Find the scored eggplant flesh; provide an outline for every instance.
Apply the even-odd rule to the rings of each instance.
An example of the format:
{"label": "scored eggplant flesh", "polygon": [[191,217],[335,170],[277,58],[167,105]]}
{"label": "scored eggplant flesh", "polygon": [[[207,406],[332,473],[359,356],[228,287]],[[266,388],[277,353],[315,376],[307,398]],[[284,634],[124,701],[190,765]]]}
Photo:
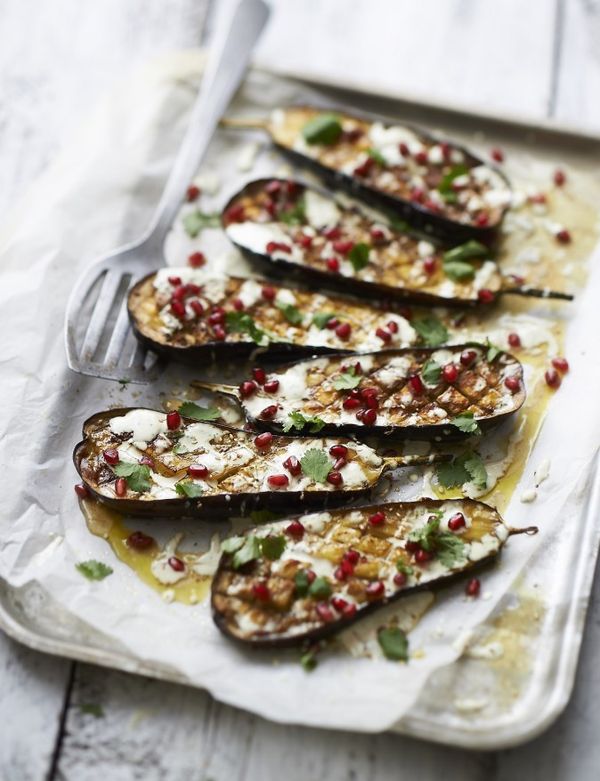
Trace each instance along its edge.
{"label": "scored eggplant flesh", "polygon": [[512,198],[511,188],[503,174],[464,148],[403,125],[389,125],[340,112],[334,114],[342,130],[330,143],[307,143],[307,126],[317,118],[330,113],[313,107],[293,107],[274,110],[266,127],[274,143],[297,162],[306,164],[326,179],[380,205],[391,208],[417,226],[427,227],[447,237],[490,236],[499,226]]}
{"label": "scored eggplant flesh", "polygon": [[[491,427],[519,409],[525,400],[523,370],[519,361],[508,353],[500,352],[490,361],[487,356],[488,348],[482,345],[464,344],[436,348],[404,349],[351,356],[331,356],[298,362],[267,375],[267,385],[242,383],[238,395],[246,416],[256,427],[273,431],[286,430],[303,416],[310,427],[320,426],[322,433],[363,437],[372,434],[393,435],[403,439],[464,438],[465,434],[452,424],[453,418],[470,412],[481,430]],[[302,433],[302,425],[294,425],[288,433]],[[277,383],[276,391],[268,392],[274,385],[268,383]]]}
{"label": "scored eggplant flesh", "polygon": [[168,267],[146,276],[133,287],[128,298],[129,315],[137,338],[156,351],[183,362],[196,362],[202,352],[211,349],[223,354],[233,351],[249,354],[258,347],[270,354],[293,351],[300,354],[363,349],[378,349],[383,343],[376,333],[382,329],[390,333],[390,343],[396,346],[408,346],[416,342],[416,333],[404,317],[359,302],[286,287],[261,280],[219,275],[204,269],[185,267]]}
{"label": "scored eggplant flesh", "polygon": [[[238,545],[251,537],[285,539],[285,544],[279,558],[268,558],[257,545],[258,556],[246,563],[235,562],[235,552],[223,553],[212,584],[211,600],[214,620],[221,631],[231,638],[255,646],[291,646],[333,635],[366,614],[418,589],[436,587],[491,560],[500,552],[509,532],[500,515],[488,505],[472,500],[451,500],[441,501],[425,499],[415,502],[403,502],[303,516],[291,525],[289,520],[272,523],[248,530],[243,538],[233,541]],[[422,534],[428,523],[432,533]]]}
{"label": "scored eggplant flesh", "polygon": [[407,231],[394,228],[387,217],[370,209],[347,207],[327,193],[292,180],[264,179],[251,182],[230,200],[223,212],[222,221],[228,237],[247,256],[267,263],[271,269],[303,276],[312,283],[380,299],[392,299],[423,304],[462,306],[488,303],[502,291],[502,276],[486,247],[480,244],[480,257],[469,257],[468,262],[445,262],[445,247]]}
{"label": "scored eggplant flesh", "polygon": [[[171,430],[164,412],[142,408],[123,408],[98,413],[87,420],[83,428],[84,439],[74,449],[74,463],[84,483],[98,499],[127,514],[208,517],[246,513],[261,508],[291,512],[310,508],[342,505],[368,496],[383,473],[396,465],[393,460],[384,459],[368,446],[344,439],[272,437],[269,443],[257,439],[257,434],[181,417],[179,426]],[[306,473],[302,460],[308,451],[319,451],[333,470],[339,458],[339,445],[346,454],[336,468],[343,474],[342,482],[334,484],[326,479],[327,471],[317,479]],[[134,477],[118,478],[123,464],[133,466]],[[338,455],[332,455],[329,448],[338,445]],[[118,452],[117,464],[112,451]]]}

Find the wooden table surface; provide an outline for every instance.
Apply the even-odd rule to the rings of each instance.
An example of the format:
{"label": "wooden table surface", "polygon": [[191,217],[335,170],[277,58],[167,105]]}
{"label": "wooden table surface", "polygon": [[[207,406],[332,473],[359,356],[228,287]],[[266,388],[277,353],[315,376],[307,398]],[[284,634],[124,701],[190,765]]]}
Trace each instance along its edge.
{"label": "wooden table surface", "polygon": [[[542,736],[524,747],[493,753],[474,753],[435,746],[392,735],[368,736],[277,725],[218,703],[205,693],[34,653],[0,634],[0,781],[25,781],[41,779],[179,781],[295,780],[390,779],[485,781],[526,778],[532,781],[597,779],[600,771],[600,711],[597,694],[600,687],[600,587],[598,583],[591,605],[574,695],[563,716]],[[277,0],[275,16],[258,55],[263,62],[374,82],[379,86],[487,109],[558,120],[600,132],[600,0],[349,0]],[[205,25],[209,0],[4,0],[0,5],[0,206],[5,212],[27,189],[101,95],[125,72],[161,52],[198,45]]]}

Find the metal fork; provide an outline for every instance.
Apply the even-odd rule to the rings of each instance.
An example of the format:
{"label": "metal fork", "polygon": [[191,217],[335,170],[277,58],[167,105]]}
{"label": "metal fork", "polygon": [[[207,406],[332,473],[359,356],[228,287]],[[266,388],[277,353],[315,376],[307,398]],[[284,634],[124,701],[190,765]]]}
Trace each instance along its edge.
{"label": "metal fork", "polygon": [[229,21],[221,27],[209,52],[209,59],[192,112],[188,128],[150,227],[139,241],[124,246],[97,262],[79,278],[68,300],[65,324],[66,353],[69,368],[82,374],[107,379],[146,383],[156,378],[162,369],[162,363],[137,342],[131,330],[127,309],[127,294],[133,283],[153,268],[149,264],[161,257],[165,237],[176,215],[191,177],[195,174],[220,119],[242,79],[253,48],[269,16],[269,9],[262,0],[240,0],[231,10]]}

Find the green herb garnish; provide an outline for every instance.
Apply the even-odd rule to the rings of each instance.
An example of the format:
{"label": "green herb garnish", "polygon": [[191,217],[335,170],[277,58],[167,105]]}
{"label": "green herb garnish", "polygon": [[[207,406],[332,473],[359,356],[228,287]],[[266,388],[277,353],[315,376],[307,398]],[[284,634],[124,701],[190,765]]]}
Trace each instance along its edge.
{"label": "green herb garnish", "polygon": [[245,312],[234,311],[226,313],[226,318],[227,330],[231,332],[243,333],[247,333],[254,342],[258,344],[262,344],[264,339],[267,335],[264,331],[257,326],[252,316]]}
{"label": "green herb garnish", "polygon": [[359,384],[361,380],[360,375],[357,375],[354,367],[350,367],[345,371],[340,373],[333,381],[333,387],[337,390],[350,390],[356,388]]}
{"label": "green herb garnish", "polygon": [[97,560],[87,560],[89,561],[80,562],[75,565],[77,570],[85,577],[89,580],[95,580],[97,581],[102,580],[113,573],[113,569],[109,566]]}
{"label": "green herb garnish", "polygon": [[195,238],[203,230],[207,228],[216,228],[220,227],[220,217],[219,213],[214,213],[210,214],[201,212],[197,210],[189,213],[183,217],[183,224],[187,233],[191,238]]}
{"label": "green herb garnish", "polygon": [[288,225],[298,225],[306,222],[306,212],[305,199],[301,196],[290,209],[279,212],[277,216],[278,220]]}
{"label": "green herb garnish", "polygon": [[381,166],[387,166],[387,161],[381,152],[375,148],[369,148],[367,151],[368,156],[376,163]]}
{"label": "green herb garnish", "polygon": [[485,341],[487,350],[486,357],[489,362],[492,362],[503,352],[502,349],[492,344],[489,339]]}
{"label": "green herb garnish", "polygon": [[342,133],[342,126],[339,117],[332,113],[324,113],[316,116],[303,126],[302,133],[307,144],[319,144],[330,145],[336,142],[340,137]]}
{"label": "green herb garnish", "polygon": [[438,384],[440,380],[442,368],[435,360],[431,359],[423,366],[421,376],[425,383],[429,385],[434,386]]}
{"label": "green herb garnish", "polygon": [[443,270],[446,276],[453,281],[466,281],[474,278],[475,274],[475,270],[472,264],[466,261],[449,261],[443,263]]}
{"label": "green herb garnish", "polygon": [[247,563],[258,558],[261,554],[267,558],[273,560],[278,559],[281,555],[286,545],[286,541],[284,537],[280,535],[269,535],[265,537],[259,537],[255,535],[248,535],[246,536],[237,536],[231,537],[223,541],[221,548],[223,552],[233,554],[232,565],[234,569],[238,569]]}
{"label": "green herb garnish", "polygon": [[458,198],[452,186],[455,179],[463,175],[468,173],[468,169],[465,165],[461,164],[453,167],[442,179],[437,189],[447,203],[452,203],[457,202]]}
{"label": "green herb garnish", "polygon": [[221,415],[221,411],[216,407],[202,407],[193,402],[188,401],[181,404],[178,410],[181,415],[188,418],[199,421],[210,421],[218,419]]}
{"label": "green herb garnish", "polygon": [[396,562],[396,568],[399,572],[404,574],[408,576],[412,575],[414,572],[414,568],[406,563],[401,557]]}
{"label": "green herb garnish", "polygon": [[325,451],[314,448],[310,448],[299,461],[303,472],[308,477],[319,483],[325,482],[328,475],[332,468],[332,464]]}
{"label": "green herb garnish", "polygon": [[260,546],[262,554],[268,559],[275,560],[280,558],[286,545],[286,538],[282,535],[273,536],[269,535],[260,539]]}
{"label": "green herb garnish", "polygon": [[435,542],[435,548],[437,557],[444,566],[451,568],[466,558],[465,551],[465,544],[459,536],[451,532],[440,532],[436,535]]}
{"label": "green herb garnish", "polygon": [[308,595],[316,599],[326,599],[332,594],[332,588],[329,582],[325,577],[319,576],[311,583],[308,589]]}
{"label": "green herb garnish", "polygon": [[450,423],[464,433],[477,435],[481,434],[481,430],[476,420],[475,420],[473,412],[464,412],[450,420]]}
{"label": "green herb garnish", "polygon": [[357,272],[364,268],[368,264],[369,260],[370,247],[364,243],[357,243],[352,248],[348,254],[348,258],[353,267],[355,272]]}
{"label": "green herb garnish", "polygon": [[431,315],[426,317],[420,318],[412,321],[411,325],[418,333],[425,345],[432,347],[436,347],[447,341],[448,337],[448,331],[441,321],[435,315]]}
{"label": "green herb garnish", "polygon": [[283,314],[288,323],[294,325],[298,325],[302,324],[304,317],[303,315],[297,307],[291,304],[276,302],[276,306]]}
{"label": "green herb garnish", "polygon": [[445,252],[443,257],[444,263],[449,263],[457,261],[466,261],[472,259],[490,257],[490,249],[483,244],[475,240],[471,240],[463,244],[457,246]]}
{"label": "green herb garnish", "polygon": [[480,456],[476,453],[472,452],[467,452],[447,463],[443,463],[439,464],[436,471],[437,479],[440,485],[445,488],[451,488],[461,486],[468,482],[473,481],[476,487],[482,489],[486,487],[487,483],[487,471]]}
{"label": "green herb garnish", "polygon": [[250,535],[243,538],[243,543],[234,553],[232,561],[232,565],[234,569],[238,569],[249,562],[259,558],[261,551],[259,538],[253,535]]}
{"label": "green herb garnish", "polygon": [[325,422],[317,416],[306,416],[302,413],[298,411],[294,411],[288,414],[289,421],[284,424],[283,429],[286,433],[293,429],[301,431],[307,426],[309,433],[317,433],[325,426]]}
{"label": "green herb garnish", "polygon": [[300,657],[300,662],[303,668],[306,672],[310,672],[314,670],[318,664],[315,652],[311,650],[309,650]]}
{"label": "green herb garnish", "polygon": [[133,491],[142,493],[150,489],[151,484],[150,470],[148,466],[132,462],[119,462],[113,468],[116,475],[125,478],[129,488]]}
{"label": "green herb garnish", "polygon": [[294,579],[295,583],[295,594],[299,597],[303,597],[307,595],[310,583],[308,577],[306,570],[299,570],[296,574]]}
{"label": "green herb garnish", "polygon": [[315,326],[321,330],[325,328],[327,324],[331,319],[336,317],[335,313],[331,312],[324,312],[320,313],[316,313],[313,317],[312,322]]}
{"label": "green herb garnish", "polygon": [[202,486],[189,480],[184,480],[177,483],[175,487],[176,493],[187,498],[198,498],[203,494],[203,490]]}
{"label": "green herb garnish", "polygon": [[377,638],[380,646],[385,657],[390,660],[395,661],[408,661],[408,640],[405,633],[399,627],[390,627],[378,629]]}
{"label": "green herb garnish", "polygon": [[420,547],[427,551],[432,551],[434,546],[433,539],[439,529],[439,526],[443,512],[439,511],[431,514],[425,524],[421,527],[412,531],[408,536],[408,541],[418,543]]}

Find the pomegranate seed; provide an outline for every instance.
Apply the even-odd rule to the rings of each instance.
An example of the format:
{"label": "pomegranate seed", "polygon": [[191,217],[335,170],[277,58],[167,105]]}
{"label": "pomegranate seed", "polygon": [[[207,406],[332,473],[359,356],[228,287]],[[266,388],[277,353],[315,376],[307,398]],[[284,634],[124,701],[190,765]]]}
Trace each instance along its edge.
{"label": "pomegranate seed", "polygon": [[438,203],[435,201],[430,199],[426,199],[424,203],[425,208],[433,212],[437,212],[440,211],[440,207]]}
{"label": "pomegranate seed", "polygon": [[139,464],[147,466],[153,469],[155,465],[153,459],[146,455],[143,455],[139,460]]}
{"label": "pomegranate seed", "polygon": [[556,233],[555,237],[559,243],[571,243],[571,236],[570,232],[566,229],[562,229]]}
{"label": "pomegranate seed", "polygon": [[433,554],[430,552],[420,548],[420,549],[415,552],[415,561],[419,564],[423,564],[429,562],[433,558]]}
{"label": "pomegranate seed", "polygon": [[351,332],[351,328],[350,324],[346,323],[342,323],[336,327],[335,332],[337,337],[345,341],[350,337]]}
{"label": "pomegranate seed", "polygon": [[243,381],[239,387],[239,391],[242,398],[247,398],[251,396],[256,392],[257,388],[256,382],[252,381]]}
{"label": "pomegranate seed", "polygon": [[398,323],[394,321],[389,321],[387,324],[387,329],[393,334],[397,333],[399,329]]}
{"label": "pomegranate seed", "polygon": [[329,449],[329,454],[336,458],[347,458],[348,452],[348,448],[343,445],[339,444],[337,445],[332,445]]}
{"label": "pomegranate seed", "polygon": [[334,574],[334,578],[339,581],[344,581],[348,578],[348,574],[341,565],[335,569]]}
{"label": "pomegranate seed", "polygon": [[74,487],[75,492],[78,498],[83,499],[87,498],[90,494],[88,488],[82,483],[78,484],[75,484]]}
{"label": "pomegranate seed", "polygon": [[433,274],[435,272],[437,264],[435,258],[431,257],[428,257],[423,260],[423,268],[426,274],[429,275]]}
{"label": "pomegranate seed", "polygon": [[269,405],[261,411],[260,415],[261,419],[271,419],[275,417],[278,409],[277,405]]}
{"label": "pomegranate seed", "polygon": [[377,337],[381,339],[385,343],[391,342],[392,336],[390,332],[380,327],[378,327],[375,332]]}
{"label": "pomegranate seed", "polygon": [[368,425],[372,425],[376,422],[377,416],[377,410],[370,408],[364,411],[360,419],[363,424]]}
{"label": "pomegranate seed", "polygon": [[517,392],[521,386],[520,379],[515,376],[510,376],[505,378],[504,383],[507,388],[513,393]]}
{"label": "pomegranate seed", "polygon": [[185,287],[186,293],[190,295],[198,295],[200,294],[202,290],[201,286],[198,285],[193,283],[189,283],[185,285]]}
{"label": "pomegranate seed", "polygon": [[114,465],[118,463],[120,459],[118,451],[114,447],[103,451],[103,455],[105,462],[110,465]]}
{"label": "pomegranate seed", "polygon": [[255,599],[262,602],[268,602],[270,597],[270,593],[268,587],[265,583],[261,581],[253,584],[252,588],[252,592]]}
{"label": "pomegranate seed", "polygon": [[274,393],[278,391],[279,385],[279,380],[272,380],[265,382],[264,387],[264,391],[268,393]]}
{"label": "pomegranate seed", "polygon": [[370,409],[377,410],[379,406],[377,395],[370,394],[365,396],[364,400],[366,405]]}
{"label": "pomegranate seed", "polygon": [[202,252],[198,251],[191,254],[188,258],[188,265],[193,268],[197,268],[205,265],[206,261],[205,255]]}
{"label": "pomegranate seed", "polygon": [[371,238],[375,241],[380,241],[386,238],[385,232],[381,229],[376,227],[372,227],[370,231]]}
{"label": "pomegranate seed", "polygon": [[412,394],[415,395],[421,395],[424,391],[424,385],[421,379],[418,375],[412,375],[408,380],[408,384]]}
{"label": "pomegranate seed", "polygon": [[265,449],[270,447],[272,443],[273,439],[273,434],[269,432],[265,432],[260,434],[254,439],[254,443],[258,449]]}
{"label": "pomegranate seed", "polygon": [[566,181],[566,174],[561,169],[557,169],[554,173],[553,178],[554,184],[559,187],[563,186]]}
{"label": "pomegranate seed", "polygon": [[204,313],[204,308],[199,300],[195,299],[190,302],[190,306],[195,314],[200,318]]}
{"label": "pomegranate seed", "polygon": [[186,197],[188,202],[192,202],[196,200],[199,196],[201,191],[199,187],[193,184],[188,186],[186,193]]}
{"label": "pomegranate seed", "polygon": [[295,476],[299,476],[302,470],[300,462],[297,457],[292,455],[287,458],[283,463],[284,468],[292,475]]}
{"label": "pomegranate seed", "polygon": [[267,480],[269,486],[276,488],[286,487],[289,483],[289,477],[284,474],[276,474],[274,475],[270,475]]}
{"label": "pomegranate seed", "polygon": [[490,154],[493,160],[501,164],[504,160],[504,155],[503,151],[499,148],[496,147],[491,150]]}
{"label": "pomegranate seed", "polygon": [[454,383],[458,377],[458,367],[454,364],[448,364],[442,368],[442,374],[445,381],[450,384]]}
{"label": "pomegranate seed", "polygon": [[552,359],[551,363],[556,369],[562,373],[567,373],[569,370],[569,364],[566,358],[560,357]]}
{"label": "pomegranate seed", "polygon": [[301,234],[295,241],[303,248],[310,248],[313,240],[312,237],[305,234]]}
{"label": "pomegranate seed", "polygon": [[367,158],[364,162],[355,168],[353,173],[357,176],[361,176],[360,177],[368,175],[372,167],[374,162],[371,158]]}
{"label": "pomegranate seed", "polygon": [[331,470],[327,476],[327,482],[335,486],[340,486],[343,482],[343,478],[340,472],[336,470]]}
{"label": "pomegranate seed", "polygon": [[270,254],[276,251],[280,251],[288,253],[292,252],[291,251],[291,247],[285,243],[281,242],[269,241],[266,246],[266,252]]}
{"label": "pomegranate seed", "polygon": [[151,547],[155,542],[153,538],[140,531],[135,531],[129,535],[126,541],[127,546],[136,550],[145,550]]}
{"label": "pomegranate seed", "polygon": [[460,360],[461,364],[466,367],[470,366],[475,361],[477,357],[477,353],[472,350],[466,350],[461,353]]}
{"label": "pomegranate seed", "polygon": [[538,193],[531,195],[528,199],[530,203],[537,204],[545,204],[547,201],[546,195],[543,193]]}
{"label": "pomegranate seed", "polygon": [[561,378],[557,371],[553,369],[545,371],[545,380],[547,385],[553,389],[557,389],[561,384]]}
{"label": "pomegranate seed", "polygon": [[351,251],[354,246],[354,242],[347,240],[345,241],[334,241],[333,246],[334,251],[340,254],[345,255]]}
{"label": "pomegranate seed", "polygon": [[381,581],[373,581],[367,585],[365,590],[368,598],[377,598],[383,596],[385,589],[384,583]]}
{"label": "pomegranate seed", "polygon": [[205,465],[201,464],[193,464],[188,467],[187,472],[192,478],[198,479],[202,479],[208,476],[209,470]]}
{"label": "pomegranate seed", "polygon": [[167,421],[167,428],[172,431],[178,429],[181,425],[181,414],[177,411],[172,411],[167,414],[166,423]]}
{"label": "pomegranate seed", "polygon": [[400,142],[399,146],[399,150],[402,156],[406,157],[410,156],[410,151],[408,145],[404,142]]}
{"label": "pomegranate seed", "polygon": [[245,307],[244,306],[244,302],[239,298],[235,298],[232,302],[233,308],[237,311],[243,311]]}
{"label": "pomegranate seed", "polygon": [[448,528],[452,531],[456,531],[466,525],[465,517],[462,512],[457,512],[449,519],[448,524]]}
{"label": "pomegranate seed", "polygon": [[334,620],[334,615],[330,607],[326,603],[322,602],[316,605],[316,610],[319,617],[324,621],[328,622]]}
{"label": "pomegranate seed", "polygon": [[478,214],[475,220],[475,225],[479,227],[486,227],[489,223],[489,214],[484,212],[480,212],[482,213]]}
{"label": "pomegranate seed", "polygon": [[323,234],[325,238],[331,241],[335,241],[341,237],[341,230],[337,227],[334,227],[323,230]]}
{"label": "pomegranate seed", "polygon": [[168,560],[168,564],[173,570],[177,572],[181,572],[185,570],[185,565],[182,560],[175,556],[171,556]]}
{"label": "pomegranate seed", "polygon": [[348,607],[350,603],[349,603],[344,599],[340,597],[333,596],[331,600],[332,605],[336,611],[342,613]]}
{"label": "pomegranate seed", "polygon": [[240,222],[244,221],[245,217],[245,210],[242,204],[234,204],[226,210],[224,216],[224,220],[226,224],[234,222]]}
{"label": "pomegranate seed", "polygon": [[276,194],[280,191],[281,187],[281,182],[277,180],[273,180],[266,184],[264,189],[267,193],[271,194]]}
{"label": "pomegranate seed", "polygon": [[266,300],[270,301],[274,300],[276,295],[276,291],[273,287],[269,286],[263,286],[261,290],[262,297]]}
{"label": "pomegranate seed", "polygon": [[287,195],[295,195],[299,189],[299,185],[295,182],[291,180],[287,180],[284,184]]}
{"label": "pomegranate seed", "polygon": [[225,312],[218,311],[212,311],[208,318],[209,325],[213,326],[217,325],[222,326],[225,320]]}
{"label": "pomegranate seed", "polygon": [[471,578],[466,585],[465,591],[468,596],[474,597],[478,596],[480,592],[481,586],[480,580],[477,578]]}
{"label": "pomegranate seed", "polygon": [[402,586],[406,584],[407,580],[407,575],[403,572],[399,572],[394,575],[393,581],[396,586]]}
{"label": "pomegranate seed", "polygon": [[224,328],[220,325],[215,325],[212,329],[214,339],[218,341],[224,341],[226,337],[226,332]]}
{"label": "pomegranate seed", "polygon": [[418,203],[422,203],[425,199],[425,191],[421,188],[413,188],[410,196],[412,200]]}
{"label": "pomegranate seed", "polygon": [[334,272],[339,272],[340,266],[339,260],[335,257],[331,257],[326,260],[326,265],[329,271]]}
{"label": "pomegranate seed", "polygon": [[305,532],[305,528],[301,522],[296,520],[291,522],[286,528],[285,530],[287,534],[297,539],[301,539]]}
{"label": "pomegranate seed", "polygon": [[518,348],[521,347],[521,339],[517,333],[512,332],[508,335],[507,340],[509,345],[514,348]]}
{"label": "pomegranate seed", "polygon": [[269,199],[264,202],[264,207],[265,209],[271,217],[275,217],[277,213],[277,205],[273,200]]}
{"label": "pomegranate seed", "polygon": [[171,312],[179,319],[183,319],[186,314],[186,310],[185,306],[183,302],[177,299],[173,299],[171,302]]}
{"label": "pomegranate seed", "polygon": [[382,525],[385,521],[385,515],[382,511],[378,511],[373,514],[369,516],[368,521],[372,526],[377,526]]}
{"label": "pomegranate seed", "polygon": [[310,570],[306,570],[306,573],[309,584],[313,582],[316,578],[316,574],[314,571]]}
{"label": "pomegranate seed", "polygon": [[172,293],[171,300],[174,301],[176,300],[181,302],[184,298],[186,293],[186,287],[183,285],[178,285]]}
{"label": "pomegranate seed", "polygon": [[419,550],[420,546],[418,542],[412,541],[411,542],[410,540],[406,542],[405,547],[406,551],[413,553]]}
{"label": "pomegranate seed", "polygon": [[427,164],[428,160],[428,156],[426,151],[419,151],[414,155],[415,160],[418,164],[423,165]]}
{"label": "pomegranate seed", "polygon": [[487,304],[494,302],[495,297],[494,293],[488,289],[481,289],[478,293],[478,298],[480,302]]}
{"label": "pomegranate seed", "polygon": [[167,278],[169,279],[168,280],[171,285],[175,287],[181,285],[182,283],[181,277],[177,276],[171,276]]}
{"label": "pomegranate seed", "polygon": [[356,362],[354,365],[355,374],[357,375],[361,375],[363,370],[362,371],[362,366],[360,362]]}
{"label": "pomegranate seed", "polygon": [[264,369],[260,367],[256,367],[252,369],[252,374],[255,381],[261,385],[263,385],[266,381],[266,373]]}
{"label": "pomegranate seed", "polygon": [[336,460],[334,464],[333,469],[334,471],[338,471],[345,467],[347,463],[347,461],[345,458],[341,457]]}
{"label": "pomegranate seed", "polygon": [[353,397],[349,397],[344,400],[342,407],[347,410],[351,410],[356,409],[362,405],[359,399]]}

